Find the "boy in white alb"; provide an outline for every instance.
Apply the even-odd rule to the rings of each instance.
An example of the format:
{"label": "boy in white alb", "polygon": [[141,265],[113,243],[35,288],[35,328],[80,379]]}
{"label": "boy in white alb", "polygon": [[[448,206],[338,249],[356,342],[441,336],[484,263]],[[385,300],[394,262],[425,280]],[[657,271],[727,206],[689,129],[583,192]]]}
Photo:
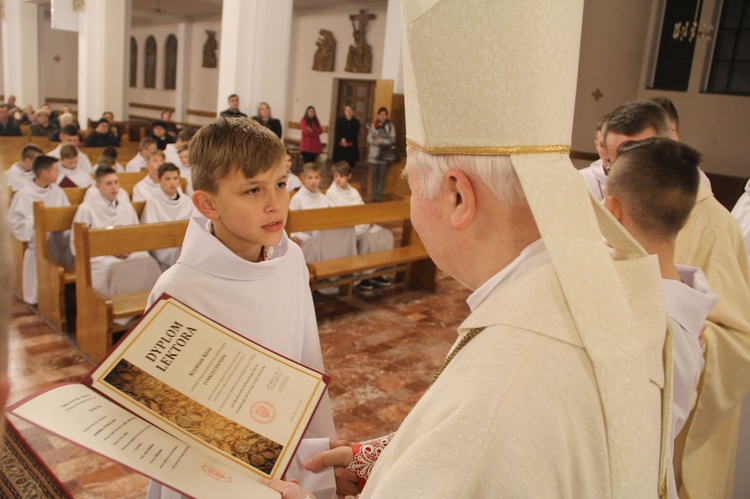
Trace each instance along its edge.
{"label": "boy in white alb", "polygon": [[287,189],[291,194],[297,191],[302,187],[302,183],[298,176],[295,175],[292,171],[293,159],[291,155],[287,149],[285,159],[285,164],[288,176]]}
{"label": "boy in white alb", "polygon": [[92,173],[91,161],[87,155],[80,152],[78,148],[79,139],[77,127],[71,123],[62,127],[60,134],[60,139],[61,143],[54,149],[46,154],[56,158],[60,158],[60,151],[64,145],[69,144],[75,147],[78,153],[77,160],[77,167],[82,171],[88,174]]}
{"label": "boy in white alb", "polygon": [[148,159],[151,153],[158,149],[156,140],[150,137],[147,137],[142,139],[139,145],[139,151],[127,164],[125,168],[125,172],[132,173],[136,173],[141,171],[146,168]]}
{"label": "boy in white alb", "polygon": [[[109,167],[115,170],[116,173],[120,173],[123,169],[121,168],[118,170],[116,166],[117,164],[113,157],[103,154],[99,159],[95,167],[95,171],[101,167]],[[92,196],[100,196],[101,194],[96,184],[94,182],[86,191],[83,200],[83,202],[89,201]],[[123,189],[119,189],[117,196],[118,202],[130,203],[131,202],[129,194]]]}
{"label": "boy in white alb", "polygon": [[78,157],[80,155],[76,147],[70,144],[64,144],[60,150],[60,163],[59,174],[57,182],[61,187],[80,187],[84,188],[93,185],[93,180],[90,173],[84,171],[78,164]]}
{"label": "boy in white alb", "polygon": [[[70,206],[69,200],[63,191],[56,183],[59,167],[57,158],[41,155],[35,158],[32,169],[36,177],[13,196],[8,215],[9,228],[14,237],[20,241],[28,243],[23,260],[23,298],[26,303],[33,304],[38,303],[38,290],[34,227],[33,204],[38,201],[44,203],[46,207]],[[67,231],[63,233],[49,233],[49,246],[50,256],[63,265],[72,265],[72,259],[67,247],[68,235]]]}
{"label": "boy in white alb", "polygon": [[181,149],[189,146],[192,139],[195,134],[194,130],[190,128],[183,128],[177,135],[176,142],[167,144],[164,150],[166,161],[174,164],[179,168],[182,174],[182,169],[188,165],[183,163],[179,155],[180,148]]}
{"label": "boy in white alb", "polygon": [[38,146],[34,144],[26,144],[21,151],[21,160],[15,163],[3,173],[3,184],[10,185],[13,192],[20,191],[24,186],[33,181],[34,175],[32,168],[33,162],[35,158],[43,153],[42,149]]}
{"label": "boy in white alb", "polygon": [[[687,222],[696,200],[700,179],[698,167],[702,155],[690,147],[670,139],[655,137],[623,145],[619,148],[617,158],[610,171],[606,189],[605,206],[644,248],[647,252],[658,256],[663,282],[666,309],[673,331],[673,354],[674,387],[672,410],[673,435],[675,439],[684,426],[696,401],[698,384],[705,364],[702,343],[702,332],[706,318],[718,300],[718,295],[711,290],[702,271],[697,268],[674,264],[674,251],[677,234]],[[674,474],[670,474],[670,497],[678,497]]]}
{"label": "boy in white alb", "polygon": [[141,201],[146,201],[160,192],[161,188],[159,183],[158,170],[165,161],[164,152],[158,149],[150,153],[147,163],[147,175],[133,187],[133,192],[132,199],[134,202]]}
{"label": "boy in white alb", "polygon": [[[128,254],[110,255],[92,258],[91,265],[92,286],[98,291],[106,296],[117,295],[138,292],[150,289],[161,273],[158,263],[145,250]],[[99,167],[96,173],[96,185],[100,192],[100,196],[94,196],[80,205],[73,219],[73,226],[78,223],[83,223],[92,228],[114,227],[139,224],[138,216],[131,203],[118,202],[119,181],[117,175],[111,167]],[[70,243],[71,253],[75,254],[74,233],[71,229]]]}
{"label": "boy in white alb", "polygon": [[579,170],[590,192],[601,202],[604,198],[607,180],[607,176],[605,172],[605,166],[603,162],[606,155],[606,151],[603,137],[602,128],[610,116],[606,114],[598,119],[595,135],[594,145],[599,155],[599,159],[595,161],[588,167]]}
{"label": "boy in white alb", "polygon": [[750,182],[749,180],[745,187],[745,192],[740,197],[731,212],[732,216],[738,221],[745,240],[746,248],[748,252],[748,256],[750,259]]}
{"label": "boy in white alb", "polygon": [[[356,238],[353,226],[345,228],[331,229],[291,234],[292,239],[301,246],[305,255],[305,259],[309,264],[318,261],[356,255]],[[292,198],[290,202],[290,210],[305,210],[331,207],[329,200],[318,188],[321,180],[320,167],[317,163],[305,163],[301,179],[303,186]],[[315,255],[315,243],[310,241],[316,241],[319,249]]]}
{"label": "boy in white alb", "polygon": [[[163,292],[170,295],[236,332],[285,356],[319,371],[324,370],[307,269],[300,247],[290,242],[283,229],[287,218],[289,202],[284,164],[284,149],[278,138],[269,130],[251,120],[220,118],[199,130],[192,142],[190,153],[194,184],[193,203],[202,216],[191,218],[178,262],[164,273],[154,287],[148,301],[150,306]],[[330,403],[327,393],[318,406],[287,475],[304,483],[321,499],[336,497],[333,472],[322,475],[304,471],[301,462],[320,450],[329,448],[329,439],[336,439]],[[182,497],[179,493],[152,481],[148,495],[149,499]]]}
{"label": "boy in white alb", "polygon": [[[351,167],[345,160],[332,165],[333,181],[326,192],[331,207],[364,205],[364,202],[358,190],[349,184],[351,177]],[[363,254],[394,249],[393,235],[391,231],[374,224],[362,224],[355,227],[357,250],[359,254]],[[392,282],[384,276],[380,276],[375,278],[362,281],[359,286],[366,289],[371,289],[377,286],[387,286]]]}
{"label": "boy in white alb", "polygon": [[[158,173],[161,191],[154,195],[147,201],[141,216],[141,223],[164,222],[182,220],[189,220],[193,215],[198,215],[190,198],[186,195],[179,192],[180,180],[180,169],[175,165],[168,162],[160,166]],[[153,257],[158,261],[162,271],[166,270],[176,262],[179,256],[181,248],[176,247],[150,251]]]}

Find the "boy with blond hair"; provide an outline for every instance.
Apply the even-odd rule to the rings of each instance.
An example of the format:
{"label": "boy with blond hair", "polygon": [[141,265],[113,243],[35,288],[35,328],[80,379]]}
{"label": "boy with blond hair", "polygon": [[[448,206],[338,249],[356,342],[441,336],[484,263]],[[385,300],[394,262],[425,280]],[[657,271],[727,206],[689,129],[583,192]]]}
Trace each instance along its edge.
{"label": "boy with blond hair", "polygon": [[59,174],[57,182],[61,187],[89,187],[94,183],[89,172],[83,170],[78,161],[79,153],[78,149],[71,144],[64,144],[60,149],[60,163]]}
{"label": "boy with blond hair", "polygon": [[8,169],[3,173],[3,183],[10,185],[13,192],[20,191],[24,186],[33,181],[34,175],[32,168],[33,162],[36,157],[43,154],[43,150],[36,144],[26,144],[21,151],[21,161],[16,162]]}
{"label": "boy with blond hair", "polygon": [[80,144],[80,137],[78,133],[78,128],[73,124],[67,124],[62,126],[59,137],[61,144],[51,151],[46,154],[59,159],[61,155],[61,150],[64,145],[69,144],[75,147],[77,152],[79,153],[77,157],[77,165],[80,170],[88,174],[92,173],[92,166],[89,157],[85,154],[81,153],[78,147]]}
{"label": "boy with blond hair", "polygon": [[[293,233],[291,238],[302,247],[307,262],[312,263],[317,261],[349,256],[357,254],[355,233],[353,227],[322,230],[307,232]],[[309,162],[303,165],[303,171],[301,176],[302,186],[292,198],[290,204],[290,211],[326,208],[331,207],[330,201],[319,189],[321,178],[320,167],[318,163]]]}
{"label": "boy with blond hair", "polygon": [[[57,184],[58,170],[59,166],[57,158],[39,154],[34,160],[32,168],[34,179],[30,181],[19,191],[13,197],[8,214],[9,229],[17,240],[29,243],[24,253],[22,274],[23,286],[23,298],[26,303],[34,304],[38,302],[37,268],[36,263],[33,206],[34,202],[43,202],[46,207],[69,206],[69,200],[63,191]],[[50,256],[65,266],[73,263],[67,250],[68,234],[64,233],[50,233],[49,244]]]}
{"label": "boy with blond hair", "polygon": [[147,162],[147,175],[133,187],[133,192],[132,199],[134,202],[141,201],[146,201],[156,194],[158,194],[161,189],[159,182],[158,170],[165,162],[165,156],[163,151],[156,149],[150,153]]}
{"label": "boy with blond hair", "polygon": [[[152,305],[162,293],[166,293],[240,334],[285,356],[319,371],[324,370],[307,268],[300,248],[291,242],[283,230],[289,207],[283,145],[272,132],[252,120],[221,117],[199,130],[190,145],[190,163],[193,170],[193,203],[201,215],[191,218],[178,262],[163,274],[152,290],[148,303]],[[287,475],[309,485],[319,499],[335,497],[333,473],[321,475],[304,471],[302,461],[318,451],[329,447],[329,439],[336,439],[329,399],[326,394],[318,406]],[[174,492],[152,481],[148,498],[175,497]]]}

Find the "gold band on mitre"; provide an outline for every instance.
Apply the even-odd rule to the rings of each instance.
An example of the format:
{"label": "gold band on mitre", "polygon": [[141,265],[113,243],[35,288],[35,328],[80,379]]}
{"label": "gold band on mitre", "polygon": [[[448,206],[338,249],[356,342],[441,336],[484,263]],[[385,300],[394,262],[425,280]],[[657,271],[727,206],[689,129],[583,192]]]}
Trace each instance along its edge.
{"label": "gold band on mitre", "polygon": [[435,147],[423,146],[407,138],[407,145],[417,150],[433,155],[477,155],[482,156],[534,154],[562,154],[569,155],[571,150],[571,146],[561,145],[527,146],[455,146]]}

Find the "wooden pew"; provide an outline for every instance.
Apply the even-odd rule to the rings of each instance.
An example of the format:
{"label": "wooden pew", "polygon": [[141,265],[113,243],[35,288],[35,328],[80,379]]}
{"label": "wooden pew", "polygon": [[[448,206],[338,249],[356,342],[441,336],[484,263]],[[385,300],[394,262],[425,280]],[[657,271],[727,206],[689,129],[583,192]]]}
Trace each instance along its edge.
{"label": "wooden pew", "polygon": [[[401,246],[388,250],[322,261],[308,264],[312,290],[328,287],[339,286],[342,293],[351,294],[354,281],[397,272],[397,281],[405,281],[432,291],[436,290],[436,268],[410,222],[410,204],[408,200],[342,207],[295,211],[290,212],[285,229],[288,233],[349,227],[361,224],[380,223],[399,221],[404,225]],[[364,271],[375,271],[362,277]]]}
{"label": "wooden pew", "polygon": [[95,362],[101,360],[113,344],[113,334],[116,330],[114,323],[115,319],[141,315],[144,311],[149,291],[113,296],[104,296],[92,287],[91,268],[91,258],[100,256],[168,248],[182,245],[189,221],[168,222],[97,229],[90,229],[83,224],[75,224],[76,270],[76,292],[77,326],[76,337],[79,350]]}
{"label": "wooden pew", "polygon": [[[38,241],[36,254],[38,282],[38,309],[40,316],[58,331],[68,331],[65,310],[65,286],[76,282],[75,267],[65,268],[49,256],[48,233],[70,230],[78,205],[74,205],[63,207],[45,207],[43,203],[37,201],[34,205],[35,229],[35,240]],[[139,217],[145,207],[145,202],[132,203]]]}

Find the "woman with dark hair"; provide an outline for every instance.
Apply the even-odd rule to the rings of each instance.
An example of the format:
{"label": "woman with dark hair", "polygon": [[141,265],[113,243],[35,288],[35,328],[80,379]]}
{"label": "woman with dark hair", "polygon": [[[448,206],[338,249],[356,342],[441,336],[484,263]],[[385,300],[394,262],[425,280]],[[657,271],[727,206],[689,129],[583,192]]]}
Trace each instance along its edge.
{"label": "woman with dark hair", "polygon": [[395,141],[395,128],[388,118],[388,111],[386,107],[380,107],[378,110],[378,118],[370,127],[367,138],[368,143],[370,146],[368,160],[371,170],[371,197],[373,201],[379,201],[383,193],[387,171],[390,164],[396,161],[397,156],[393,148]]}
{"label": "woman with dark hair", "polygon": [[322,153],[322,145],[320,139],[322,132],[322,128],[318,120],[314,106],[308,106],[304,116],[300,122],[300,127],[302,131],[302,136],[300,144],[300,151],[303,157],[303,163],[314,162],[319,154]]}
{"label": "woman with dark hair", "polygon": [[258,114],[251,118],[269,129],[281,139],[282,131],[282,126],[280,121],[272,117],[270,105],[265,102],[261,102],[258,107]]}
{"label": "woman with dark hair", "polygon": [[344,109],[344,116],[338,118],[336,122],[335,131],[335,143],[333,155],[333,162],[345,161],[353,168],[359,159],[359,153],[358,138],[360,127],[360,122],[354,115],[354,110],[350,105],[346,105]]}

